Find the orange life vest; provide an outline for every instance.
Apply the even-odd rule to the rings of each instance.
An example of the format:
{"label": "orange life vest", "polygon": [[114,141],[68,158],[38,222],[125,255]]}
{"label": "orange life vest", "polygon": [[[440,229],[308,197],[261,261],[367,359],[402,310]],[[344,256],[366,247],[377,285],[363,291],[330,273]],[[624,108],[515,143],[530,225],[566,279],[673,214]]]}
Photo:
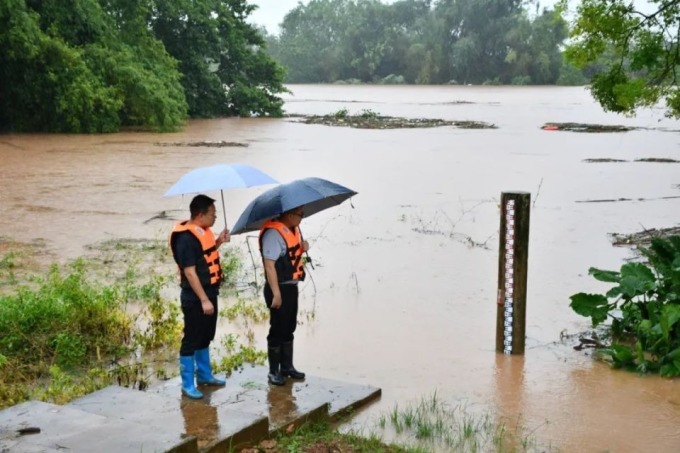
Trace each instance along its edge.
{"label": "orange life vest", "polygon": [[279,282],[290,281],[303,281],[306,275],[304,268],[302,257],[303,253],[302,242],[302,238],[299,228],[296,228],[294,232],[278,220],[268,220],[262,227],[260,231],[259,238],[260,251],[262,251],[262,239],[264,234],[267,229],[275,229],[281,234],[286,244],[286,251],[285,255],[277,259],[275,264]]}
{"label": "orange life vest", "polygon": [[[175,245],[175,239],[178,234],[187,231],[191,232],[199,241],[202,248],[204,261],[199,261],[196,266],[196,271],[202,285],[205,287],[218,284],[222,281],[223,276],[218,252],[214,235],[210,228],[202,228],[187,221],[183,221],[175,225],[170,235],[170,246],[176,262],[177,260]],[[190,286],[180,267],[181,286],[190,288]]]}

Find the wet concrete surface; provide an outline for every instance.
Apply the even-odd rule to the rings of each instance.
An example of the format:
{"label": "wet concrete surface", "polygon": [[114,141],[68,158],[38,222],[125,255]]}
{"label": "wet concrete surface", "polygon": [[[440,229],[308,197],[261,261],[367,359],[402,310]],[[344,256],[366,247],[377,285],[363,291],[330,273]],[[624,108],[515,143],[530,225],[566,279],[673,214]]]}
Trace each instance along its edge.
{"label": "wet concrete surface", "polygon": [[[183,438],[181,432],[172,430],[150,429],[148,424],[142,424],[85,412],[77,408],[34,401],[29,401],[4,410],[0,412],[0,452],[24,453],[35,452],[88,452],[127,453],[136,451],[190,453],[198,451],[195,438]],[[18,435],[16,430],[28,427],[38,427],[41,431],[34,434]]]}
{"label": "wet concrete surface", "polygon": [[[205,397],[200,400],[191,400],[181,395],[181,380],[175,378],[143,392],[122,387],[112,386],[77,399],[63,406],[31,401],[0,411],[0,452],[16,452],[20,453],[68,451],[77,452],[122,452],[141,451],[189,453],[198,452],[225,452],[237,447],[255,443],[282,430],[289,432],[311,420],[337,420],[379,398],[381,393],[379,388],[310,376],[300,381],[287,380],[284,386],[271,386],[266,383],[267,369],[263,367],[248,367],[228,378],[226,387],[200,387]],[[39,433],[20,435],[18,429],[39,428]]]}

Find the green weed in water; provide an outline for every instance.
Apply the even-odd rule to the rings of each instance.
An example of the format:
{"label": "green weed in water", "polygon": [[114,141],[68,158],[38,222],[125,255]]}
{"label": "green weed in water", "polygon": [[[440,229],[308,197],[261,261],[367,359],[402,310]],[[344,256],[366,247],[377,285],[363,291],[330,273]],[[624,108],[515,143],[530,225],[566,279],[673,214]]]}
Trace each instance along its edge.
{"label": "green weed in water", "polygon": [[230,322],[239,319],[249,326],[250,322],[258,323],[267,320],[269,315],[267,307],[262,300],[249,298],[238,298],[233,302],[227,300],[226,306],[220,309],[220,316],[226,317]]}
{"label": "green weed in water", "polygon": [[11,251],[6,254],[0,258],[0,271],[5,270],[10,270],[16,268],[16,260],[17,252]]}
{"label": "green weed in water", "polygon": [[475,416],[462,406],[451,408],[434,393],[431,397],[421,399],[417,404],[400,408],[397,404],[389,413],[388,417],[383,416],[377,425],[382,429],[386,428],[385,420],[389,420],[392,428],[398,436],[398,440],[411,445],[415,448],[423,448],[427,451],[484,452],[516,452],[551,451],[551,449],[539,445],[531,434],[527,435],[519,425],[516,432],[510,433],[502,421],[494,421],[489,415]]}
{"label": "green weed in water", "polygon": [[[133,350],[154,348],[178,343],[180,333],[178,308],[161,297],[160,292],[167,278],[141,273],[130,267],[113,284],[104,285],[96,275],[96,263],[82,258],[67,265],[52,265],[44,275],[32,275],[12,285],[8,293],[0,296],[0,368],[0,407],[5,407],[31,398],[57,402],[65,401],[118,381],[125,385],[130,385],[130,379],[119,379],[124,373],[118,364],[118,358],[129,356]],[[138,378],[136,386],[144,386],[144,381]]]}
{"label": "green weed in water", "polygon": [[222,337],[222,346],[226,354],[217,365],[216,370],[224,372],[228,375],[237,370],[242,368],[246,364],[256,364],[260,365],[264,364],[267,357],[267,353],[263,351],[259,351],[254,348],[251,343],[243,344],[239,341],[240,337],[234,334],[230,334]]}

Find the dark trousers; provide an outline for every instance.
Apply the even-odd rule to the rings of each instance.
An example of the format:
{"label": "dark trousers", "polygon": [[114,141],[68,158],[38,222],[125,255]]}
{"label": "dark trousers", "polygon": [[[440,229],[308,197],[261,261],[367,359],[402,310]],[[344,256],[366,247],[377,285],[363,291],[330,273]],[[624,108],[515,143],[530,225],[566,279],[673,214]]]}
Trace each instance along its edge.
{"label": "dark trousers", "polygon": [[182,309],[184,320],[184,334],[181,342],[180,351],[180,356],[192,356],[196,350],[200,350],[209,347],[210,343],[215,337],[218,312],[217,297],[210,299],[215,308],[213,315],[205,315],[202,310],[201,303],[197,301],[182,301]]}
{"label": "dark trousers", "polygon": [[268,347],[279,347],[285,342],[293,341],[297,323],[298,301],[298,284],[287,284],[279,285],[282,299],[282,305],[277,309],[271,308],[273,298],[273,294],[271,288],[267,282],[264,288],[264,296],[267,307],[270,309],[270,326],[269,333],[267,337]]}

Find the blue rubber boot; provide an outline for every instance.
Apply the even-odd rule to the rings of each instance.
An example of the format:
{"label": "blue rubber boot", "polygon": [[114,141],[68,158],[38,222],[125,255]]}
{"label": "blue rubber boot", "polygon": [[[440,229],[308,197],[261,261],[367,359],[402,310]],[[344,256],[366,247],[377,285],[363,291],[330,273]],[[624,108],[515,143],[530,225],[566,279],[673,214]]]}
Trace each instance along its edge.
{"label": "blue rubber boot", "polygon": [[194,356],[180,356],[179,361],[181,380],[182,378],[182,393],[193,399],[200,399],[204,396],[196,387],[194,381],[194,373],[195,369],[194,360]]}
{"label": "blue rubber boot", "polygon": [[197,382],[199,385],[220,386],[225,386],[226,384],[225,380],[219,379],[212,375],[210,359],[209,348],[205,348],[200,350],[195,351],[194,357],[195,357],[197,373]]}

